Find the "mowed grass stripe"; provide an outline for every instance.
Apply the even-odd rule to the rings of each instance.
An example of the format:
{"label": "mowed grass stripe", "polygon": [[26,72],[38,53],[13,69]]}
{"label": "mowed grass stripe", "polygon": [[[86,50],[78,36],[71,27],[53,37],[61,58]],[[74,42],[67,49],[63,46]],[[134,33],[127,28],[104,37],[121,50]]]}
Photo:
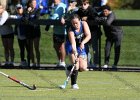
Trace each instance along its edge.
{"label": "mowed grass stripe", "polygon": [[[95,71],[97,72],[92,71],[79,73],[78,84],[80,88],[79,90],[72,90],[70,84],[70,82],[68,86],[65,90],[62,90],[57,87],[57,85],[63,84],[64,80],[66,79],[65,72],[63,71],[55,70],[57,71],[39,70],[5,70],[3,69],[2,71],[8,74],[14,75],[18,76],[19,79],[24,79],[25,82],[31,85],[34,83],[37,87],[37,90],[33,91],[27,89],[23,87],[18,84],[11,81],[2,76],[0,76],[0,80],[2,80],[0,83],[0,98],[6,100],[10,99],[13,100],[20,100],[24,99],[29,100],[35,100],[37,99],[46,100],[60,100],[64,99],[69,100],[91,100],[95,99],[104,100],[104,99],[109,100],[130,100],[138,100],[140,92],[135,90],[133,87],[130,86],[132,85],[136,87],[139,88],[140,86],[139,73],[121,72],[107,72]],[[114,77],[116,75],[127,82],[129,83],[127,84],[122,81],[121,81]],[[41,78],[39,77],[43,77],[43,79]],[[131,85],[129,86],[128,86],[130,83]],[[3,80],[8,80],[6,81]]]}

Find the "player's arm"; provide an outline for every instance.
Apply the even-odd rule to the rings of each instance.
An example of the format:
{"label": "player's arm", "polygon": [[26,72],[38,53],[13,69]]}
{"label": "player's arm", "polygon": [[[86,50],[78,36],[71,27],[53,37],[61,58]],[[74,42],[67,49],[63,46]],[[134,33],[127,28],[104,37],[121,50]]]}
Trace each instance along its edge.
{"label": "player's arm", "polygon": [[74,32],[70,29],[72,28],[70,28],[68,34],[70,42],[72,47],[73,53],[77,53],[76,44]]}
{"label": "player's arm", "polygon": [[81,47],[82,50],[84,48],[84,44],[88,42],[91,38],[91,33],[88,25],[87,22],[83,21],[82,20],[84,31],[84,33],[85,37],[81,43],[80,47]]}

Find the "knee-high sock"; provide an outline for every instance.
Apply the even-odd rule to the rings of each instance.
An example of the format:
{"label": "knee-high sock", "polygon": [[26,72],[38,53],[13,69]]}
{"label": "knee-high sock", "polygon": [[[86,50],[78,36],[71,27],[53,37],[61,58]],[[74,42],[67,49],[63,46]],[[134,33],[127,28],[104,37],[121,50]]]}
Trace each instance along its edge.
{"label": "knee-high sock", "polygon": [[74,70],[71,76],[71,85],[73,85],[77,83],[78,70]]}

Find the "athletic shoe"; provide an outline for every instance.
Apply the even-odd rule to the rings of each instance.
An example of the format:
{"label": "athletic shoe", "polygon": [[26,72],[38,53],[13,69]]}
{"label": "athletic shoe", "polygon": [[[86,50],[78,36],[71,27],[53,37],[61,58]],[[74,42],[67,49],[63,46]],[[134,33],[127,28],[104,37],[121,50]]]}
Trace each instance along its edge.
{"label": "athletic shoe", "polygon": [[88,69],[85,69],[85,71],[89,71],[91,69],[86,68]]}
{"label": "athletic shoe", "polygon": [[108,65],[105,64],[103,67],[104,68],[108,68]]}
{"label": "athletic shoe", "polygon": [[21,60],[20,66],[27,66],[28,65],[26,61],[26,60],[22,61]]}
{"label": "athletic shoe", "polygon": [[93,71],[93,68],[90,68],[89,71]]}
{"label": "athletic shoe", "polygon": [[36,67],[36,63],[34,63],[33,62],[32,67]]}
{"label": "athletic shoe", "polygon": [[40,64],[37,64],[36,67],[40,67]]}
{"label": "athletic shoe", "polygon": [[9,62],[9,66],[12,67],[14,66],[14,62]]}
{"label": "athletic shoe", "polygon": [[89,70],[91,71],[95,69],[93,68],[97,68],[97,65],[95,64],[93,64],[91,65]]}
{"label": "athletic shoe", "polygon": [[117,65],[112,65],[112,68],[117,68]]}
{"label": "athletic shoe", "polygon": [[96,64],[93,64],[92,67],[94,68],[96,68],[100,65]]}
{"label": "athletic shoe", "polygon": [[5,66],[9,66],[9,62],[7,60],[4,65]]}
{"label": "athletic shoe", "polygon": [[72,89],[79,89],[79,86],[77,84],[73,84],[75,85],[72,85]]}
{"label": "athletic shoe", "polygon": [[65,67],[66,66],[65,62],[60,62],[59,65],[61,67]]}

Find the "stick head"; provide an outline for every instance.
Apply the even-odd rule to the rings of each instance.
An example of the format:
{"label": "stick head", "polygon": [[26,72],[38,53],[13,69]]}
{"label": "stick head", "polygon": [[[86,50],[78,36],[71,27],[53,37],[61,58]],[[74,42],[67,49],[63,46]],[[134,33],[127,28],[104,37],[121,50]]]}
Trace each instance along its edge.
{"label": "stick head", "polygon": [[32,90],[36,90],[36,85],[34,84],[33,86],[28,89]]}
{"label": "stick head", "polygon": [[60,85],[59,88],[61,89],[65,89],[66,88],[65,85]]}
{"label": "stick head", "polygon": [[34,83],[33,88],[33,90],[36,90],[36,85]]}

